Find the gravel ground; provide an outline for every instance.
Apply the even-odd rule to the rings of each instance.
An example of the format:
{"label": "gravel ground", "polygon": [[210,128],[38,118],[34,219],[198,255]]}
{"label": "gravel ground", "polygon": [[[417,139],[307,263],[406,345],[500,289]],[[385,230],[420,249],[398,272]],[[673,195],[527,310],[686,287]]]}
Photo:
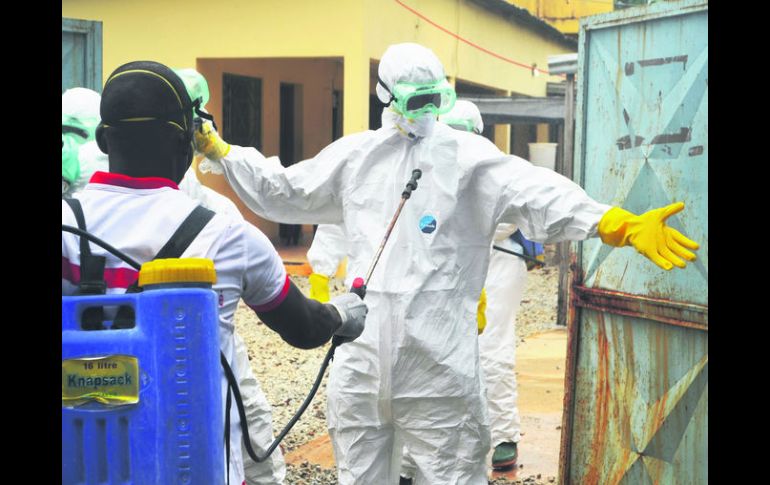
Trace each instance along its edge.
{"label": "gravel ground", "polygon": [[[251,366],[268,400],[273,407],[274,433],[278,433],[289,420],[303,401],[315,380],[321,363],[328,349],[328,345],[314,350],[302,350],[293,348],[283,342],[278,335],[261,323],[252,311],[241,302],[236,314],[236,327],[248,346]],[[517,319],[517,335],[520,341],[529,335],[555,328],[558,281],[558,267],[551,265],[529,271],[526,289]],[[328,377],[328,370],[318,392],[307,410],[282,443],[285,454],[319,436],[326,433],[326,384]],[[286,485],[327,485],[336,483],[336,471],[323,469],[315,465],[304,463],[297,466],[287,466]],[[551,477],[539,477],[533,476],[513,481],[498,479],[489,482],[496,485],[549,485]],[[347,290],[341,280],[332,279],[330,290],[332,297]],[[308,286],[307,278],[291,276],[292,281],[307,294]],[[553,263],[553,247],[546,246],[546,263]]]}

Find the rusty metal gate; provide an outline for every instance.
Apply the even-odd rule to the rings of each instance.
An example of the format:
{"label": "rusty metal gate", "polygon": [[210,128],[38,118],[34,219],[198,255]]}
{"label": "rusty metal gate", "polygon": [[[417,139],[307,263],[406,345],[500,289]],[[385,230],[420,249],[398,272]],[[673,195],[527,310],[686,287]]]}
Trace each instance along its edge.
{"label": "rusty metal gate", "polygon": [[665,2],[588,18],[581,23],[579,51],[575,178],[594,199],[638,213],[683,200],[687,208],[667,221],[670,225],[701,244],[696,261],[683,270],[663,271],[630,248],[617,249],[603,244],[598,238],[572,245],[573,278],[569,325],[570,330],[560,470],[561,484],[589,485],[708,484],[708,73],[708,5],[702,1]]}

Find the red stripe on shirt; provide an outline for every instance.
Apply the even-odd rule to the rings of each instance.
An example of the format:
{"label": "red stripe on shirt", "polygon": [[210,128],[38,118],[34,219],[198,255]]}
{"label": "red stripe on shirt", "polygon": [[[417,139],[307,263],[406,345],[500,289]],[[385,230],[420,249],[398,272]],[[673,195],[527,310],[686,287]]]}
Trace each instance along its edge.
{"label": "red stripe on shirt", "polygon": [[[108,288],[127,288],[137,280],[138,276],[138,271],[130,268],[108,268],[104,270],[105,282]],[[62,278],[74,284],[80,283],[81,278],[81,271],[80,266],[72,263],[66,258],[62,256]]]}
{"label": "red stripe on shirt", "polygon": [[88,183],[93,183],[104,184],[136,189],[154,189],[166,187],[170,187],[179,190],[178,185],[172,181],[168,179],[160,177],[146,177],[142,178],[132,177],[121,174],[95,171]]}
{"label": "red stripe on shirt", "polygon": [[289,291],[290,283],[289,275],[287,273],[284,285],[280,293],[271,301],[261,305],[247,305],[256,312],[266,312],[274,309],[284,301]]}

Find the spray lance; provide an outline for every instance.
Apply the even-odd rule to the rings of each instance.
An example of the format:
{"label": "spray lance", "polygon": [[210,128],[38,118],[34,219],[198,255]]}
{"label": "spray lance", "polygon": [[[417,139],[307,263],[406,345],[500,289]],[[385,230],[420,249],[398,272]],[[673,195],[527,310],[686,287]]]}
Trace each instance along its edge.
{"label": "spray lance", "polygon": [[[328,366],[334,355],[336,348],[345,341],[340,337],[334,336],[330,347],[322,363],[321,367],[309,394],[298,410],[281,432],[274,440],[263,456],[258,455],[253,449],[249,439],[244,440],[245,448],[251,459],[257,462],[262,462],[271,454],[300,418],[316,394]],[[417,181],[421,176],[421,170],[415,169],[401,196],[401,201],[391,221],[388,226],[384,237],[367,272],[365,279],[359,277],[355,278],[350,291],[363,299],[366,293],[366,283],[370,278],[406,201],[417,188]],[[235,395],[244,437],[249,436],[246,426],[245,413],[243,409],[238,389],[235,385],[233,389]],[[226,373],[229,368],[225,367]]]}
{"label": "spray lance", "polygon": [[422,173],[420,169],[415,169],[401,196],[401,201],[387,229],[384,237],[367,272],[365,279],[359,277],[354,279],[350,292],[355,293],[363,299],[366,293],[366,283],[370,279],[387,241],[406,201],[410,198],[411,192],[417,188],[417,180],[421,177]]}
{"label": "spray lance", "polygon": [[493,249],[509,254],[514,255],[527,261],[539,266],[545,266],[545,262],[530,256],[523,254],[495,245],[493,245]]}

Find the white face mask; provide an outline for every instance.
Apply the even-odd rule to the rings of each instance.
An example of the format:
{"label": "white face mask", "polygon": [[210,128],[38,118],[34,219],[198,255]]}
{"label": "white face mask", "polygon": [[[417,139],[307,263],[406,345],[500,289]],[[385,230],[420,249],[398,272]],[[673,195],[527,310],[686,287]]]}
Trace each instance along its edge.
{"label": "white face mask", "polygon": [[428,137],[432,132],[437,120],[436,115],[425,115],[415,119],[406,119],[406,129],[416,137]]}
{"label": "white face mask", "polygon": [[384,125],[390,124],[396,126],[403,135],[411,139],[418,138],[422,138],[430,136],[435,126],[437,119],[435,115],[426,115],[413,119],[408,119],[398,113],[391,107],[384,109],[382,119]]}

